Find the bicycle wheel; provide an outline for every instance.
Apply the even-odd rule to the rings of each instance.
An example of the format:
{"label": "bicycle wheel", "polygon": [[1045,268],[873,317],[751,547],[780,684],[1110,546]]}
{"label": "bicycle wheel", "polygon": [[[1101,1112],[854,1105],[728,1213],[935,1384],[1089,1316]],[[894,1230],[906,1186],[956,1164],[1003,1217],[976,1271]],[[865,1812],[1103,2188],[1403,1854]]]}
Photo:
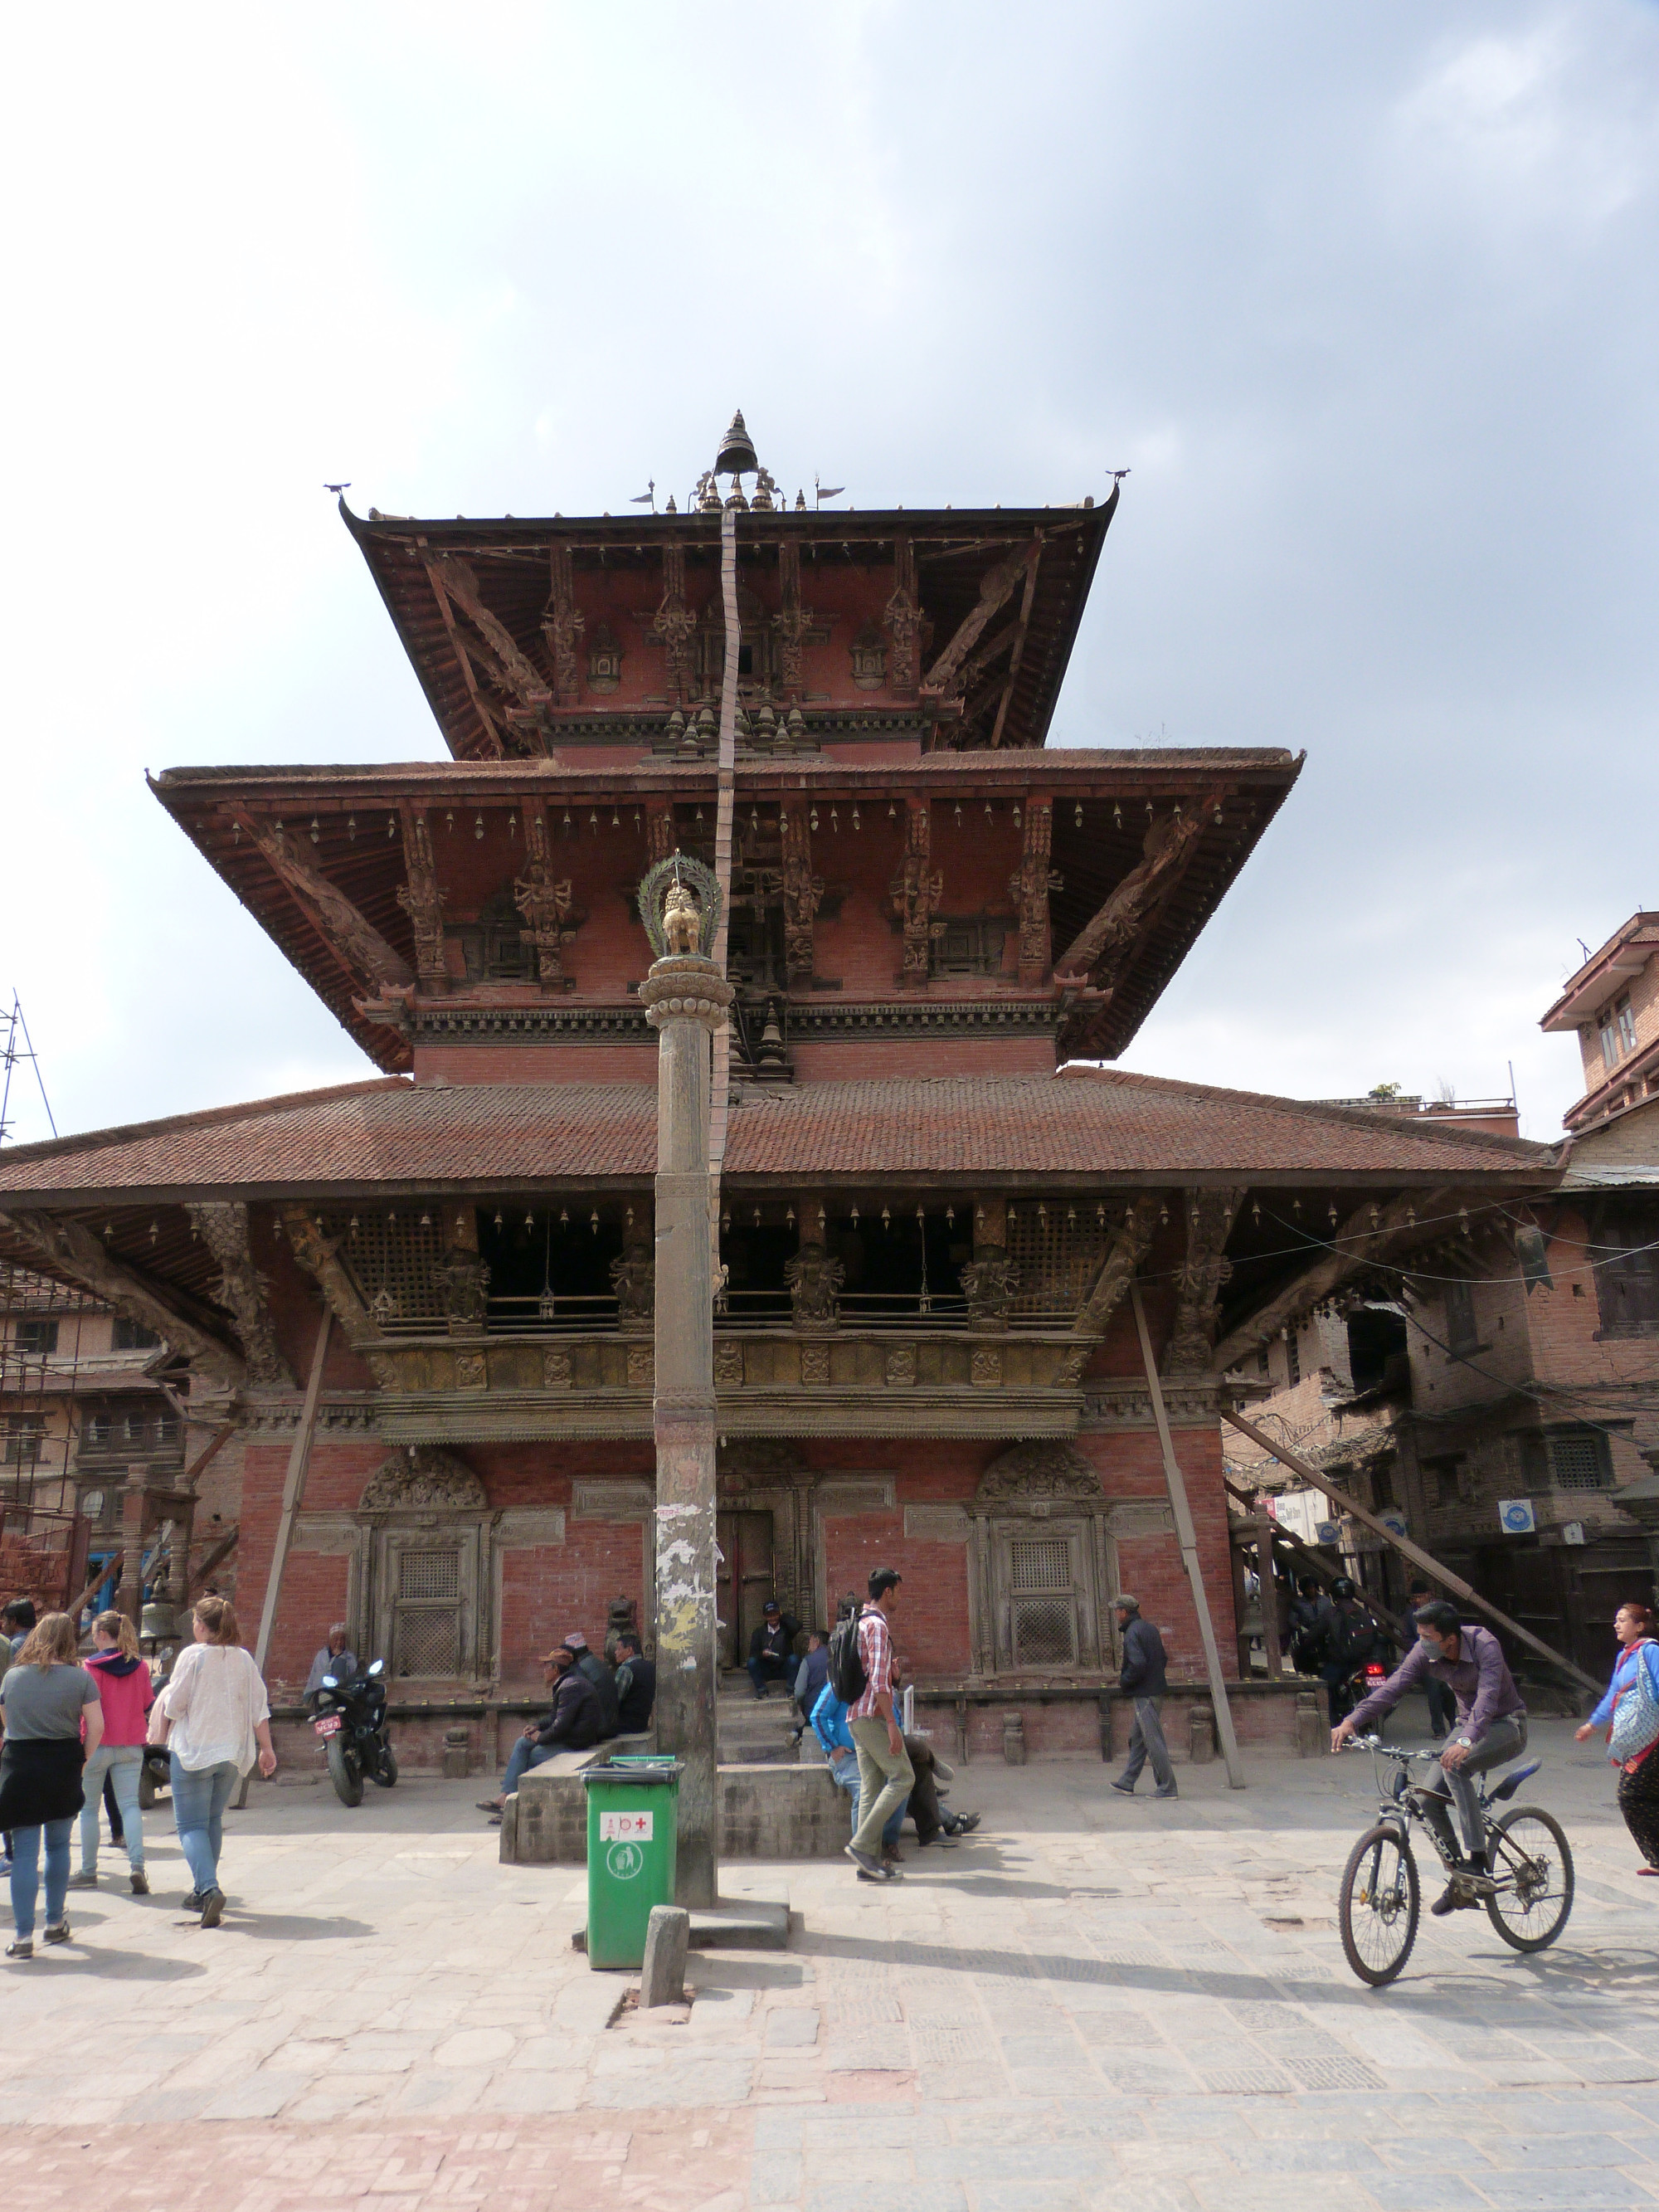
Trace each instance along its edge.
{"label": "bicycle wheel", "polygon": [[1575,1881],[1572,1857],[1565,1833],[1554,1817],[1539,1808],[1522,1806],[1492,1825],[1492,1873],[1510,1885],[1486,1901],[1489,1916],[1500,1937],[1520,1952],[1542,1950],[1558,1936],[1571,1913]]}
{"label": "bicycle wheel", "polygon": [[1343,1872],[1340,1903],[1340,1926],[1345,1955],[1357,1976],[1377,1988],[1393,1980],[1404,1967],[1416,1937],[1420,1908],[1419,1883],[1414,1859],[1399,1826],[1382,1822],[1363,1836],[1354,1846]]}

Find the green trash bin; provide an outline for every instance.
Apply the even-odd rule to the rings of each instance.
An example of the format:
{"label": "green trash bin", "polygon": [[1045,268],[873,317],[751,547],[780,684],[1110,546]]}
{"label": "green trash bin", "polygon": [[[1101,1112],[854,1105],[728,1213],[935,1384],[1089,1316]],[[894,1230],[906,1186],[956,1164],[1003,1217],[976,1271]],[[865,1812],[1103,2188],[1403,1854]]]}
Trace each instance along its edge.
{"label": "green trash bin", "polygon": [[586,1791],[588,1899],[587,1954],[591,1969],[639,1969],[643,1962],[649,1913],[654,1906],[673,1903],[676,1885],[678,1798],[684,1763],[671,1755],[616,1756],[605,1764],[583,1770],[581,1778]]}

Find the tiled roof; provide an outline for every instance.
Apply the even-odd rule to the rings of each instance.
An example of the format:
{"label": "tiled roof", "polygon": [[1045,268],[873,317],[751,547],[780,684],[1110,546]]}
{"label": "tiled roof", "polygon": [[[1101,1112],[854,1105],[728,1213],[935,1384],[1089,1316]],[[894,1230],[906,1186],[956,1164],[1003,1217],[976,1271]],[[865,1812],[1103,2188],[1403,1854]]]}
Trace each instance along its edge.
{"label": "tiled roof", "polygon": [[[1558,1172],[1551,1148],[1465,1129],[1404,1125],[1396,1118],[1092,1067],[1045,1075],[802,1084],[787,1091],[739,1093],[726,1154],[728,1177],[855,1182],[871,1178],[1066,1178],[1092,1183],[1191,1180],[1384,1183],[1492,1176],[1547,1186]],[[647,1179],[656,1170],[656,1086],[649,1084],[453,1085],[388,1079],[9,1150],[0,1157],[0,1204],[137,1202],[218,1193],[254,1196],[398,1188],[518,1188]]]}

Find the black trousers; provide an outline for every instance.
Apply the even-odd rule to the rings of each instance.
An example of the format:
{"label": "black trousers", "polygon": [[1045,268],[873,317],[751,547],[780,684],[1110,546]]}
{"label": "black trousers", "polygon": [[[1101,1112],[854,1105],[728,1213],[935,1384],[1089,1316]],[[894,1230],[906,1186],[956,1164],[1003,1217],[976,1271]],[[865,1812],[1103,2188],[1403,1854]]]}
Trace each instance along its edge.
{"label": "black trousers", "polygon": [[1645,1757],[1633,1772],[1620,1771],[1616,1800],[1633,1840],[1650,1866],[1659,1868],[1659,1749]]}

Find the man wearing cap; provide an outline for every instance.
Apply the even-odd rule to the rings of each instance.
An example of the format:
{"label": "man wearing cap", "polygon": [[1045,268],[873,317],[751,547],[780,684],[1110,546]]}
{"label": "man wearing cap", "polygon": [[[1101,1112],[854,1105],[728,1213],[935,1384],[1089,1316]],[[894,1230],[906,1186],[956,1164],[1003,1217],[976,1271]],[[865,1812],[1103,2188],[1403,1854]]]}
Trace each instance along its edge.
{"label": "man wearing cap", "polygon": [[480,1807],[499,1821],[507,1797],[516,1790],[523,1773],[561,1752],[589,1748],[605,1735],[602,1711],[595,1688],[580,1670],[568,1641],[546,1655],[543,1662],[545,1680],[553,1692],[552,1709],[544,1721],[528,1724],[509,1757],[499,1796],[491,1801],[480,1801]]}
{"label": "man wearing cap", "polygon": [[1110,1786],[1121,1794],[1133,1795],[1137,1779],[1150,1756],[1158,1798],[1173,1799],[1179,1795],[1160,1720],[1161,1704],[1166,1691],[1166,1653],[1157,1626],[1141,1619],[1138,1599],[1125,1593],[1114,1600],[1124,1660],[1120,1676],[1120,1688],[1134,1699],[1135,1714],[1124,1771]]}
{"label": "man wearing cap", "polygon": [[608,1738],[620,1733],[620,1698],[613,1670],[588,1648],[583,1632],[578,1631],[566,1636],[562,1645],[572,1653],[578,1669],[592,1687],[599,1700],[603,1720],[600,1735]]}
{"label": "man wearing cap", "polygon": [[783,1612],[775,1598],[765,1602],[763,1624],[752,1633],[746,1665],[757,1700],[765,1698],[769,1682],[775,1680],[788,1682],[795,1671],[793,1643],[799,1632],[799,1622]]}

